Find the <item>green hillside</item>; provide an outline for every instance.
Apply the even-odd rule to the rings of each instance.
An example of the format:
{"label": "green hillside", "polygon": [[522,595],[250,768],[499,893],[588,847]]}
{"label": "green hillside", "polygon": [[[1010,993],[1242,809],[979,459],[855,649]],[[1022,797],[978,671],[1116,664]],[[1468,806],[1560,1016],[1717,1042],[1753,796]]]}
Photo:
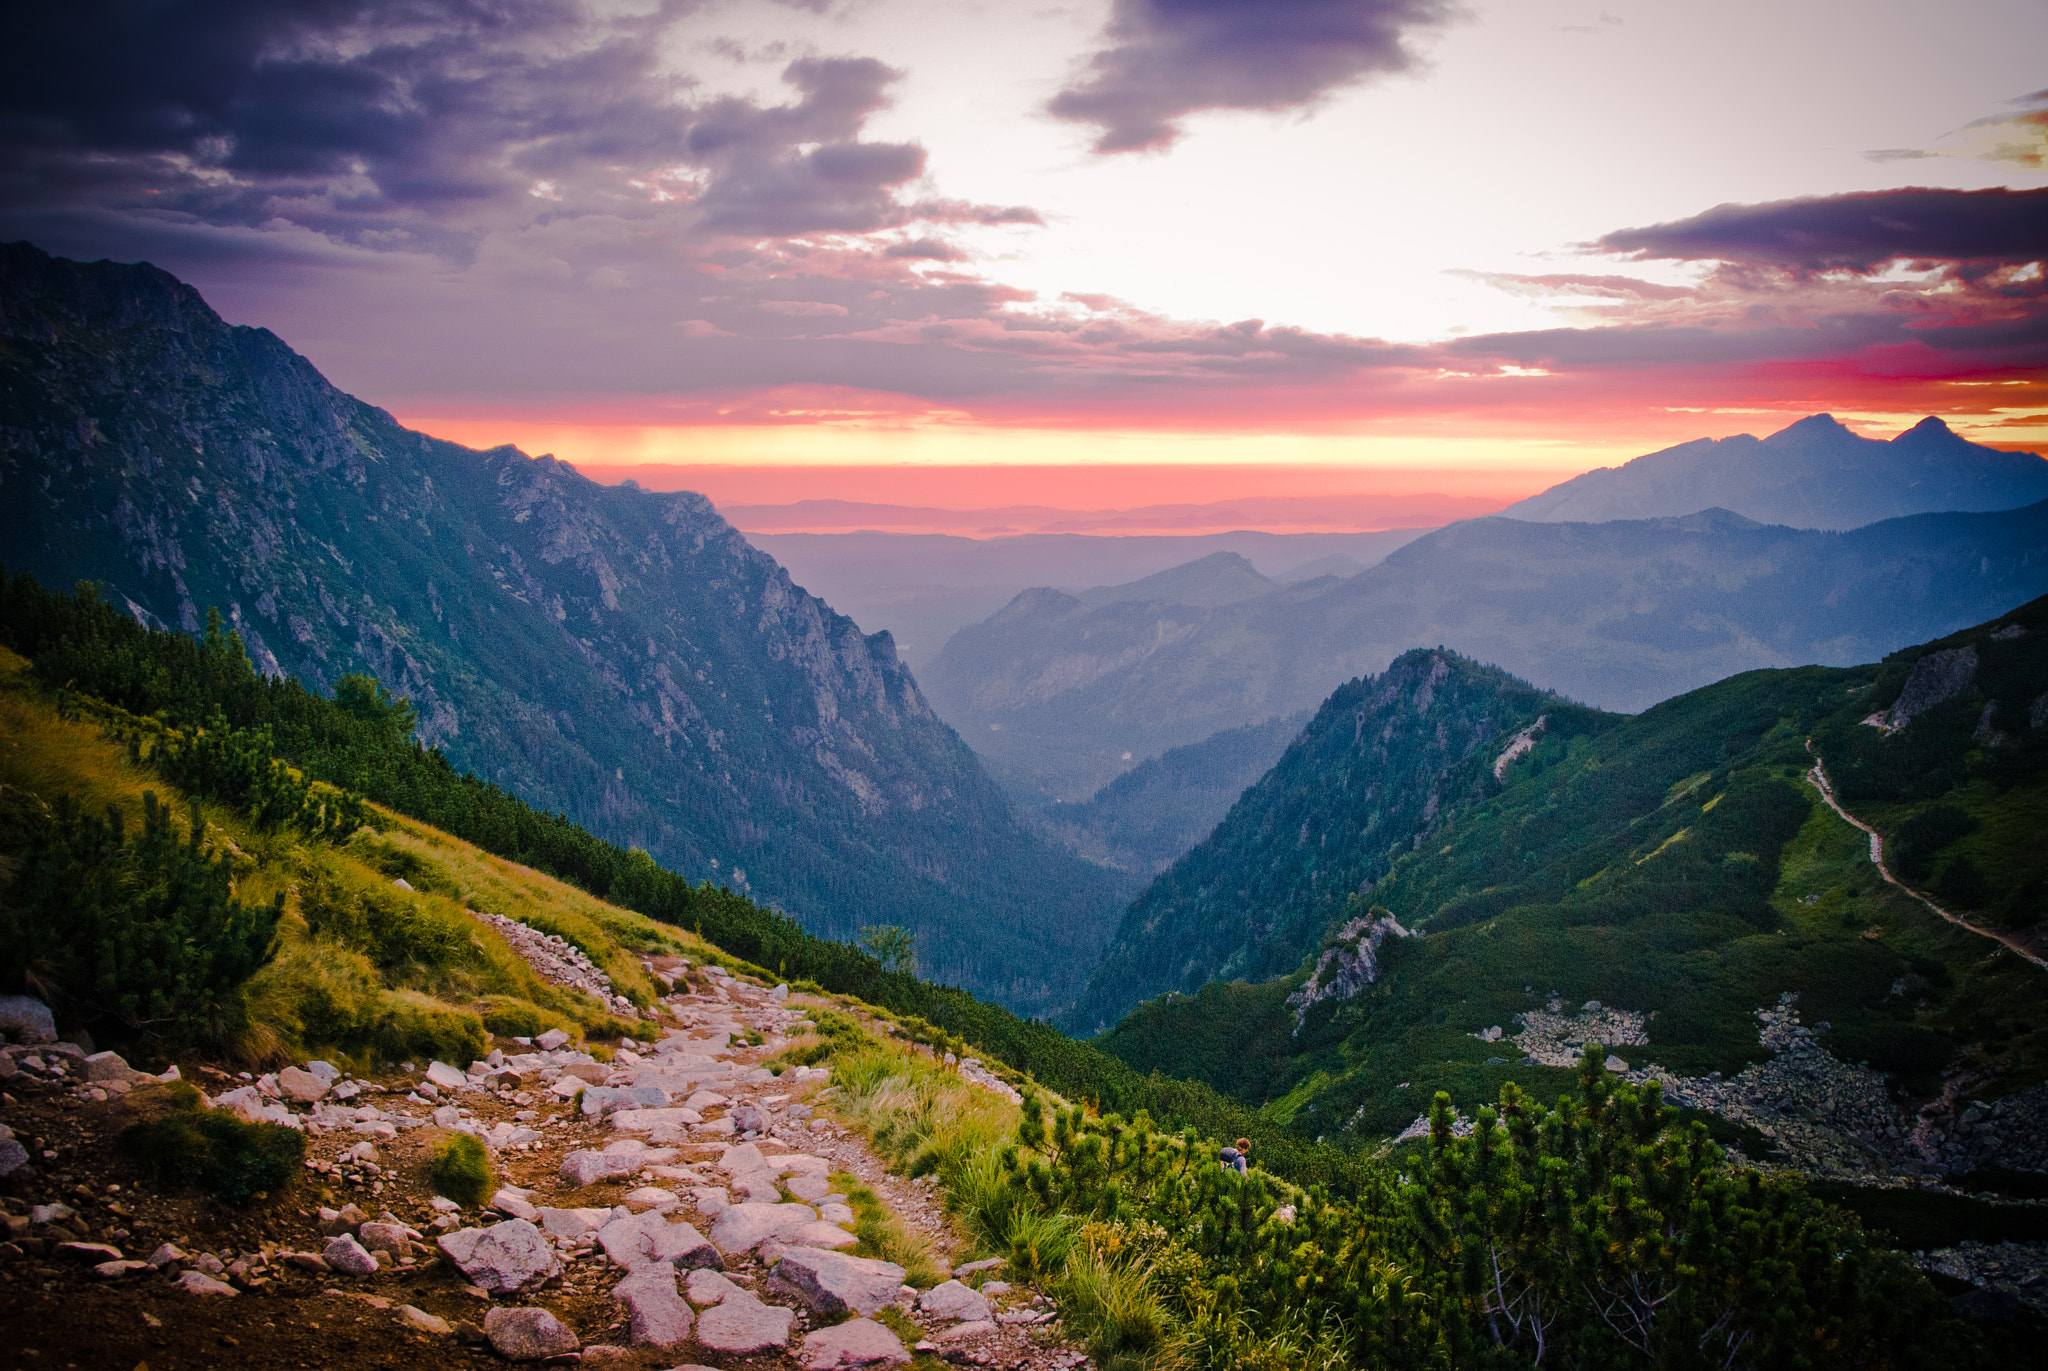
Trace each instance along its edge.
{"label": "green hillside", "polygon": [[[1730,1077],[1770,1055],[1760,1044],[1758,1013],[1793,994],[1797,1017],[1835,1060],[1887,1073],[1898,1100],[1913,1107],[1955,1086],[1930,1118],[1946,1127],[1957,1094],[1992,1102],[2048,1077],[2048,974],[1994,940],[2001,933],[2040,956],[2048,814],[2048,600],[2037,600],[1987,624],[1863,667],[1750,672],[1662,703],[1636,717],[1547,732],[1466,810],[1395,861],[1366,897],[1348,896],[1349,942],[1337,947],[1335,918],[1324,924],[1326,968],[1304,992],[1309,970],[1228,991],[1235,1057],[1215,1051],[1216,991],[1147,1004],[1099,1041],[1135,1066],[1197,1075],[1254,1102],[1301,1134],[1372,1141],[1403,1130],[1440,1088],[1468,1113],[1512,1081],[1546,1099],[1570,1087],[1570,1070],[1535,1062],[1514,1040],[1531,1015],[1640,1014],[1644,1040],[1614,1048],[1639,1070],[1653,1063],[1669,1078]],[[1884,833],[1897,872],[1978,930],[1953,925],[1882,878],[1869,861],[1869,840],[1828,808],[1806,773],[1821,757],[1846,807]],[[1354,957],[1363,925],[1389,914],[1416,937],[1382,936],[1373,975],[1317,996]],[[1913,1165],[1896,1143],[1878,1140],[1876,1167]]]}

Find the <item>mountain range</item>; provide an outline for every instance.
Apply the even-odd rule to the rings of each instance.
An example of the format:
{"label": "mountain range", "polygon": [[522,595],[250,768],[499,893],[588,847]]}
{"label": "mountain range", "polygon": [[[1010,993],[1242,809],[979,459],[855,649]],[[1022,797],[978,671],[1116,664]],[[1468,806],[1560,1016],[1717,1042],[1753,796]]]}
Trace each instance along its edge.
{"label": "mountain range", "polygon": [[688,875],[745,891],[835,938],[871,924],[901,924],[916,933],[922,970],[1036,1014],[1070,999],[1137,881],[1067,855],[1024,825],[971,751],[931,710],[887,633],[865,634],[744,540],[701,496],[595,485],[564,463],[504,447],[481,453],[404,429],[386,413],[340,392],[269,331],[226,325],[191,288],[147,265],[73,264],[17,243],[0,249],[0,560],[58,587],[89,578],[143,621],[193,632],[217,606],[261,670],[327,689],[346,673],[368,672],[415,705],[421,737],[458,766]]}
{"label": "mountain range", "polygon": [[960,630],[919,676],[930,700],[1018,795],[1078,802],[1144,759],[1217,732],[1316,707],[1344,679],[1379,672],[1404,650],[1437,643],[1568,697],[1611,710],[1632,711],[1711,681],[1757,667],[1864,661],[1981,620],[2048,590],[2048,502],[1995,513],[1920,513],[1838,533],[1761,524],[1726,510],[1600,523],[1540,523],[1497,517],[1465,521],[1419,537],[1353,577],[1310,581],[1211,607],[1149,598],[1093,604],[1051,588],[1025,591],[985,622]]}
{"label": "mountain range", "polygon": [[[1571,1088],[1578,1051],[1597,1042],[1634,1081],[1661,1080],[1669,1100],[1701,1111],[1722,1141],[1836,1180],[1891,1186],[1902,1176],[1975,1173],[1966,1187],[2031,1195],[2048,1153],[2036,1112],[2048,1108],[2048,923],[2048,800],[2048,596],[1864,665],[1748,671],[1623,717],[1574,706],[1442,649],[1418,650],[1339,691],[1212,836],[1135,902],[1087,998],[1088,1026],[1117,1015],[1132,984],[1166,988],[1097,1041],[1137,1068],[1208,1079],[1304,1134],[1374,1144],[1408,1128],[1438,1089],[1469,1113],[1513,1082],[1537,1098]],[[1993,1105],[1997,1101],[2007,1126],[1979,1132]]]}
{"label": "mountain range", "polygon": [[1911,514],[1939,511],[1990,511],[2015,508],[2048,499],[2048,459],[1970,443],[1932,415],[1888,441],[1864,439],[1827,414],[1813,415],[1761,440],[1747,434],[1691,442],[1635,458],[1619,467],[1589,471],[1500,511],[1504,517],[1544,522],[1599,522],[1683,515],[1716,506],[1761,522],[1801,528],[1841,530]]}

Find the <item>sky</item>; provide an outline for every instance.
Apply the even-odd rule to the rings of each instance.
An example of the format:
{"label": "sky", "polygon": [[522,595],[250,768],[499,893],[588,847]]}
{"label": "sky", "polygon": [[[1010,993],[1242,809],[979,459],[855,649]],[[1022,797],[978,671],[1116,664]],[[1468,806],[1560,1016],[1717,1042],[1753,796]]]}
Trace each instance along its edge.
{"label": "sky", "polygon": [[1697,437],[1770,432],[1820,410],[1882,438],[1932,412],[1975,440],[2048,452],[2048,7],[2039,0],[1729,0],[1715,7],[1617,0],[619,0],[81,0],[10,5],[0,65],[0,233],[70,257],[151,261],[194,283],[229,320],[271,328],[343,387],[433,434],[563,456],[602,479],[691,484],[725,503],[825,499],[1091,509],[1275,495],[1390,493],[1518,498],[1575,472]]}

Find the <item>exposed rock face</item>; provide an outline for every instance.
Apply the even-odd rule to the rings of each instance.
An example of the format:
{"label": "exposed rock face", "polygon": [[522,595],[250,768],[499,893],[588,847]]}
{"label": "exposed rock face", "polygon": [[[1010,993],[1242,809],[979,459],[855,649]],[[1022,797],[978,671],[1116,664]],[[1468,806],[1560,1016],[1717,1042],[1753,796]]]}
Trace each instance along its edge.
{"label": "exposed rock face", "polygon": [[1376,980],[1379,969],[1378,953],[1386,938],[1412,936],[1390,913],[1382,913],[1376,918],[1369,915],[1351,920],[1339,931],[1334,945],[1323,953],[1308,981],[1286,1001],[1295,1011],[1298,1028],[1312,1006],[1323,999],[1345,999],[1355,995]]}
{"label": "exposed rock face", "polygon": [[1966,646],[1930,653],[1920,658],[1891,708],[1880,716],[1880,727],[1888,731],[1905,727],[1916,715],[1967,692],[1975,679],[1979,658],[1975,646]]}
{"label": "exposed rock face", "polygon": [[629,1335],[633,1344],[665,1346],[686,1341],[691,1335],[694,1318],[690,1305],[677,1293],[675,1272],[670,1268],[654,1266],[635,1272],[613,1289],[613,1296],[627,1306]]}
{"label": "exposed rock face", "polygon": [[848,937],[884,903],[920,934],[920,963],[932,974],[1033,1010],[1071,994],[1127,895],[1126,882],[1043,844],[1024,827],[966,745],[934,715],[886,632],[870,635],[802,589],[695,494],[599,486],[560,461],[503,447],[481,453],[401,428],[390,415],[340,392],[267,330],[227,326],[190,287],[147,265],[73,264],[18,243],[0,249],[0,540],[10,567],[58,587],[94,578],[143,620],[194,632],[217,605],[264,673],[293,675],[323,691],[346,673],[369,672],[418,709],[420,739],[444,749],[453,763],[677,869],[775,902],[819,932]]}

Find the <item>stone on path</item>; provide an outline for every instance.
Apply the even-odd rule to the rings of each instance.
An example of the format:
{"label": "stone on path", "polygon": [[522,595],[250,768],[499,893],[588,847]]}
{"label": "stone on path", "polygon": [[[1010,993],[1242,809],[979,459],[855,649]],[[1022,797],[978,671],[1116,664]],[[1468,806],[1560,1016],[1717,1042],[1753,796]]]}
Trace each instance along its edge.
{"label": "stone on path", "polygon": [[568,1209],[543,1207],[538,1212],[540,1222],[550,1236],[576,1238],[598,1231],[612,1220],[612,1211],[606,1208],[590,1207]]}
{"label": "stone on path", "polygon": [[947,1281],[924,1293],[919,1300],[919,1307],[922,1312],[939,1318],[966,1321],[987,1320],[991,1318],[991,1310],[988,1300],[958,1279]]}
{"label": "stone on path", "polygon": [[792,1203],[750,1203],[731,1205],[717,1216],[710,1235],[711,1241],[723,1252],[730,1255],[751,1250],[770,1238],[790,1242],[799,1230],[817,1221],[816,1212],[807,1205]]}
{"label": "stone on path", "polygon": [[494,1349],[502,1356],[511,1361],[536,1361],[577,1351],[580,1340],[547,1309],[536,1307],[493,1307],[485,1316],[483,1331]]}
{"label": "stone on path", "polygon": [[411,1235],[402,1223],[388,1221],[366,1222],[360,1226],[356,1238],[364,1249],[372,1253],[382,1251],[390,1253],[394,1258],[411,1255]]}
{"label": "stone on path", "polygon": [[230,1285],[200,1271],[188,1270],[180,1275],[173,1284],[189,1293],[196,1295],[211,1295],[238,1296],[240,1292]]}
{"label": "stone on path", "polygon": [[0,1180],[11,1175],[27,1166],[30,1160],[27,1148],[12,1136],[0,1137]]}
{"label": "stone on path", "polygon": [[820,1175],[795,1175],[787,1183],[786,1188],[795,1198],[814,1204],[822,1200],[824,1196],[832,1191],[831,1181]]}
{"label": "stone on path", "polygon": [[622,1201],[627,1207],[636,1211],[650,1209],[665,1214],[681,1205],[680,1197],[673,1191],[652,1186],[643,1186],[626,1194]]}
{"label": "stone on path", "polygon": [[707,1267],[691,1270],[684,1279],[684,1293],[691,1303],[701,1308],[718,1304],[730,1295],[742,1292],[743,1288],[725,1276],[722,1272]]}
{"label": "stone on path", "polygon": [[610,1259],[631,1270],[659,1263],[682,1269],[723,1266],[723,1260],[718,1249],[687,1222],[670,1223],[660,1212],[651,1211],[630,1217],[612,1219],[598,1231],[598,1241]]}
{"label": "stone on path", "polygon": [[470,1282],[489,1292],[514,1292],[560,1273],[561,1262],[539,1229],[525,1220],[514,1219],[483,1229],[465,1229],[440,1236],[437,1244]]}
{"label": "stone on path", "polygon": [[420,1331],[443,1336],[452,1334],[452,1327],[446,1320],[408,1304],[399,1306],[398,1312],[402,1320],[412,1327]]}
{"label": "stone on path", "polygon": [[785,1248],[770,1275],[770,1289],[786,1289],[800,1298],[820,1317],[830,1317],[847,1312],[869,1317],[893,1302],[901,1291],[905,1269],[895,1263],[848,1256],[843,1253],[807,1246]]}
{"label": "stone on path", "polygon": [[110,1260],[94,1265],[95,1275],[102,1279],[115,1280],[124,1278],[135,1273],[154,1269],[148,1262],[136,1260]]}
{"label": "stone on path", "polygon": [[360,1244],[356,1237],[344,1233],[330,1240],[321,1254],[330,1270],[353,1276],[366,1276],[376,1273],[377,1264],[373,1255]]}
{"label": "stone on path", "polygon": [[749,1292],[737,1290],[698,1317],[697,1342],[708,1350],[739,1355],[750,1355],[782,1348],[787,1345],[795,1315],[794,1310],[765,1304]]}
{"label": "stone on path", "polygon": [[56,1255],[69,1259],[96,1264],[104,1262],[121,1260],[125,1257],[120,1249],[110,1244],[78,1241],[68,1241],[57,1245]]}
{"label": "stone on path", "polygon": [[627,1306],[630,1340],[635,1345],[667,1346],[685,1341],[691,1336],[694,1319],[690,1306],[677,1292],[675,1274],[672,1268],[649,1266],[631,1273],[613,1289],[613,1297]]}
{"label": "stone on path", "polygon": [[841,1368],[858,1368],[907,1364],[913,1359],[895,1334],[882,1324],[866,1319],[856,1319],[811,1333],[803,1342],[799,1359],[806,1371],[837,1371]]}
{"label": "stone on path", "polygon": [[643,1158],[639,1154],[579,1149],[564,1157],[559,1172],[561,1179],[578,1188],[608,1180],[619,1179],[636,1174],[644,1166]]}
{"label": "stone on path", "polygon": [[487,1207],[508,1216],[536,1223],[540,1221],[541,1211],[530,1203],[528,1195],[509,1187],[500,1187],[487,1203]]}

